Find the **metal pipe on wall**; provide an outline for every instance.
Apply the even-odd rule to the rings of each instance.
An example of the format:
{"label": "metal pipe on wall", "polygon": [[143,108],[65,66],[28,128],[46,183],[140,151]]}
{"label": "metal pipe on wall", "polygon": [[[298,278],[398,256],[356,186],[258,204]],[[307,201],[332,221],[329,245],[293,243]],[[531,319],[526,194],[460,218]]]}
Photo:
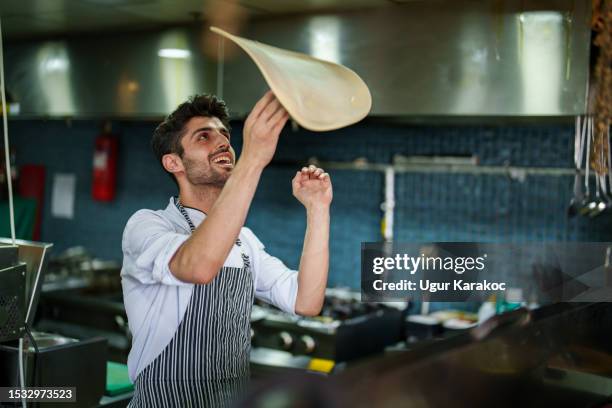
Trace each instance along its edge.
{"label": "metal pipe on wall", "polygon": [[384,211],[383,226],[383,237],[386,242],[393,242],[394,213],[395,203],[395,171],[393,166],[387,166],[385,170],[385,179],[384,190],[385,196],[384,201],[381,206]]}

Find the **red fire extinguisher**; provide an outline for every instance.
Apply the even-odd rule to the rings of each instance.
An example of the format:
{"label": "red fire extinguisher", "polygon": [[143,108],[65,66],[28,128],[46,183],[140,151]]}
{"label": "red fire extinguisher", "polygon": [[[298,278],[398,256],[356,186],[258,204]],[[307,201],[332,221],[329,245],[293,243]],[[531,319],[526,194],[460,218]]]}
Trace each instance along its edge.
{"label": "red fire extinguisher", "polygon": [[93,160],[93,180],[92,195],[95,200],[102,201],[113,201],[116,190],[116,177],[118,153],[118,141],[116,136],[111,133],[111,126],[109,122],[106,122],[102,133],[96,138],[94,155]]}

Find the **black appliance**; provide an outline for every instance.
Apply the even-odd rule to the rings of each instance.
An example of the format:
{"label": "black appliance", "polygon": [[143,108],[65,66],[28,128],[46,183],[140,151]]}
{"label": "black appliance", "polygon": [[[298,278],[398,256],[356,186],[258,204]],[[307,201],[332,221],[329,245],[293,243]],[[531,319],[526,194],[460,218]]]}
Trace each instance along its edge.
{"label": "black appliance", "polygon": [[346,290],[331,289],[327,291],[325,302],[321,315],[316,317],[306,317],[292,316],[269,307],[256,305],[252,317],[252,345],[251,362],[253,375],[286,369],[308,370],[328,373],[336,371],[338,364],[383,352],[386,346],[402,341],[403,311],[380,304],[360,303],[360,293]]}
{"label": "black appliance", "polygon": [[34,316],[38,302],[41,285],[48,258],[48,254],[52,244],[19,240],[13,241],[6,238],[0,238],[0,342],[8,341],[22,337],[26,326],[32,326]]}
{"label": "black appliance", "polygon": [[[106,381],[107,343],[105,338],[94,338],[81,341],[53,334],[33,332],[39,350],[37,352],[31,343],[25,356],[24,368],[25,374],[25,383],[32,387],[76,387],[76,402],[69,405],[76,407],[88,407],[97,406],[105,391]],[[0,345],[0,384],[9,387],[19,387],[18,345],[14,342]],[[65,407],[66,403],[57,403],[46,402],[42,403],[28,403],[32,407]]]}
{"label": "black appliance", "polygon": [[5,246],[0,246],[0,342],[8,341],[16,339],[22,336],[25,329],[26,303],[26,267],[25,263],[20,263],[18,259],[18,246],[7,245]]}

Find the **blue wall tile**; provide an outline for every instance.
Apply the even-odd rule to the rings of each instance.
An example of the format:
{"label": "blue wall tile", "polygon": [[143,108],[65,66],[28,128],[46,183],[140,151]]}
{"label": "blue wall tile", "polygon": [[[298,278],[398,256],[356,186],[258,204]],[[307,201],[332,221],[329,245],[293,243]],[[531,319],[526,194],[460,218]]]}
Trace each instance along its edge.
{"label": "blue wall tile", "polygon": [[[121,235],[126,221],[132,213],[141,208],[163,208],[176,189],[154,158],[149,146],[150,137],[156,123],[140,121],[122,121],[113,123],[115,132],[120,135],[120,151],[118,193],[113,203],[97,203],[91,199],[92,160],[94,141],[101,127],[98,121],[20,120],[9,123],[12,145],[16,147],[18,164],[43,164],[47,167],[46,202],[42,230],[43,240],[56,243],[56,253],[74,245],[83,245],[99,257],[121,260]],[[404,174],[396,175],[395,238],[399,241],[460,241],[525,242],[537,240],[564,241],[610,241],[612,233],[612,218],[608,215],[593,219],[567,218],[566,210],[572,191],[572,177],[530,176],[523,182],[504,176],[457,174]],[[390,162],[395,154],[410,155],[477,155],[482,164],[546,167],[570,167],[572,163],[572,126],[541,125],[524,126],[406,126],[383,124],[370,121],[345,129],[324,133],[284,130],[274,159],[280,162],[306,162],[313,155],[324,161],[345,161],[363,157],[372,162]],[[332,207],[330,284],[359,287],[360,242],[380,240],[380,224],[384,177],[378,173],[342,170],[331,172],[334,189],[334,199]],[[265,171],[246,222],[271,252],[295,269],[298,265],[305,225],[305,211],[291,195],[291,180],[297,169],[294,165],[273,165]],[[50,213],[52,178],[54,173],[73,173],[78,176],[74,220],[53,218]],[[241,123],[233,123],[233,143],[239,153],[241,144]]]}

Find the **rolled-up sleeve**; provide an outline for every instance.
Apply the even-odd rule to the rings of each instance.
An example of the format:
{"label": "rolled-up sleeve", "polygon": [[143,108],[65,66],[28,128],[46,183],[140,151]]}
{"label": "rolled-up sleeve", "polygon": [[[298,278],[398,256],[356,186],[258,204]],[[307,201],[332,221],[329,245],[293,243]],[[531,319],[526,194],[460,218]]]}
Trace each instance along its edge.
{"label": "rolled-up sleeve", "polygon": [[177,233],[169,222],[153,211],[141,210],[134,214],[129,220],[124,231],[122,245],[124,256],[124,266],[121,274],[130,276],[144,284],[160,283],[170,285],[191,285],[191,283],[181,281],[174,276],[169,268],[169,263],[180,246],[190,237],[185,234]]}
{"label": "rolled-up sleeve", "polygon": [[298,286],[298,272],[287,267],[282,261],[266,252],[264,246],[251,231],[245,228],[246,233],[254,244],[255,257],[254,268],[256,268],[255,296],[260,299],[277,307],[283,311],[291,314],[295,314],[295,304],[297,296]]}

